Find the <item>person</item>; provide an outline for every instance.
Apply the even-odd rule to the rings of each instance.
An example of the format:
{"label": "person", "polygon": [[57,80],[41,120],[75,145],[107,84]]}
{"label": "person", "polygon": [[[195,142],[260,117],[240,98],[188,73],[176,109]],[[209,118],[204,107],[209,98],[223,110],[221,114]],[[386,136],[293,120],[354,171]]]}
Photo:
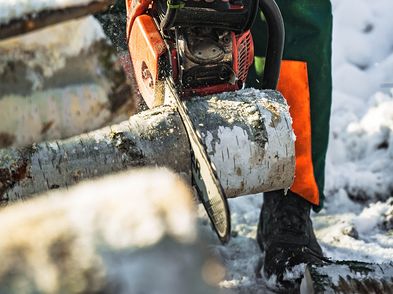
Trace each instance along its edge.
{"label": "person", "polygon": [[[264,274],[267,278],[276,277],[281,286],[287,288],[296,287],[298,281],[292,279],[284,274],[302,263],[317,263],[323,260],[323,255],[314,233],[310,213],[311,209],[317,212],[323,207],[324,195],[324,176],[325,162],[328,140],[332,85],[331,68],[332,14],[330,0],[276,0],[284,19],[286,39],[278,89],[286,99],[290,107],[290,112],[293,119],[293,127],[297,139],[295,144],[296,162],[295,179],[293,184],[287,192],[281,190],[264,193],[264,202],[261,210],[257,233],[257,240],[264,254]],[[265,49],[267,36],[263,16],[259,15],[253,25],[252,32],[254,41],[255,59],[254,65],[250,70],[246,86],[259,88],[259,83],[262,79]],[[116,4],[125,20],[125,9],[123,0],[117,0]],[[112,37],[118,40],[122,34],[114,34],[112,30]]]}
{"label": "person", "polygon": [[[283,16],[285,28],[285,44],[279,80],[278,89],[287,100],[293,121],[293,127],[296,137],[295,148],[296,160],[295,177],[294,182],[287,193],[283,190],[264,193],[264,200],[260,215],[257,233],[257,240],[264,254],[263,274],[267,278],[276,277],[279,287],[290,288],[295,287],[300,282],[285,273],[292,270],[298,265],[306,263],[319,263],[323,258],[322,250],[317,241],[313,229],[310,213],[311,209],[317,212],[323,207],[324,195],[324,182],[325,162],[328,140],[332,87],[331,64],[332,24],[332,10],[330,0],[276,0]],[[255,60],[254,65],[249,74],[247,85],[256,88],[263,72],[264,56],[266,42],[265,25],[262,16],[258,16],[252,28],[255,50]]]}

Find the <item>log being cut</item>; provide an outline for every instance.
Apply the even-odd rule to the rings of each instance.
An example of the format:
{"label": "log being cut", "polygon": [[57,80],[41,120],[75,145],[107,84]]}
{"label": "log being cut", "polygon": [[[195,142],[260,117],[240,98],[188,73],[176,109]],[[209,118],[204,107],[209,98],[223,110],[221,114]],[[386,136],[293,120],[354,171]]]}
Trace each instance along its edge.
{"label": "log being cut", "polygon": [[[191,158],[189,141],[179,114],[174,106],[162,106],[133,116],[127,121],[92,132],[61,141],[55,141],[36,144],[23,148],[10,148],[0,150],[0,196],[3,203],[27,198],[36,193],[61,187],[67,187],[85,179],[134,167],[147,166],[166,166],[181,174],[190,181]],[[187,104],[194,127],[200,132],[210,158],[216,168],[218,177],[227,197],[232,197],[272,190],[288,188],[293,181],[294,167],[294,137],[291,125],[291,120],[286,102],[278,92],[247,89],[241,91],[191,99]]]}

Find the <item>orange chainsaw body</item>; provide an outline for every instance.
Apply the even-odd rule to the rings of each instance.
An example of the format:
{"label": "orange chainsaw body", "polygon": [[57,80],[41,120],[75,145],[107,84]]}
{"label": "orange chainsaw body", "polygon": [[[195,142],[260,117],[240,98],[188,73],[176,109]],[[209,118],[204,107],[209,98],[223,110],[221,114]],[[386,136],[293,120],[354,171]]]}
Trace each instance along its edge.
{"label": "orange chainsaw body", "polygon": [[136,79],[138,84],[139,90],[147,105],[151,108],[162,104],[164,99],[163,94],[163,82],[159,80],[160,65],[159,61],[162,56],[167,53],[167,48],[159,31],[151,16],[144,14],[135,17],[130,34],[129,50],[132,61]]}
{"label": "orange chainsaw body", "polygon": [[[195,61],[201,52],[209,54],[194,45],[195,48],[184,46],[182,58],[186,60],[185,65],[179,63],[179,54],[178,41],[166,36],[165,41],[157,19],[153,18],[152,8],[155,3],[151,0],[126,0],[127,14],[127,37],[128,47],[134,71],[134,75],[140,92],[148,107],[150,108],[164,104],[165,88],[165,78],[170,76],[175,83],[184,85],[184,80],[193,80],[193,84],[182,87],[181,98],[199,95],[205,95],[228,91],[234,91],[240,89],[245,82],[249,68],[254,60],[253,43],[250,30],[236,33],[228,29],[225,33],[225,38],[231,40],[225,44],[223,35],[218,39],[223,47],[227,46],[222,58],[226,63],[220,69],[214,62],[215,55],[210,63],[205,60]],[[190,44],[194,44],[196,40],[203,44],[204,40],[200,41],[197,33],[192,32],[189,34],[185,33],[183,39],[183,45],[190,34],[194,37]],[[227,70],[221,82],[218,77],[213,83],[214,75],[219,76],[223,70]],[[187,75],[187,70],[196,76],[187,76],[182,78],[183,70]],[[233,10],[241,9],[237,6],[228,6]],[[208,74],[198,74],[206,68]],[[194,55],[187,59],[193,50]],[[211,39],[211,36],[207,36],[207,40]],[[229,78],[230,74],[234,78]],[[209,77],[210,81],[206,82]],[[202,23],[199,27],[203,27]]]}

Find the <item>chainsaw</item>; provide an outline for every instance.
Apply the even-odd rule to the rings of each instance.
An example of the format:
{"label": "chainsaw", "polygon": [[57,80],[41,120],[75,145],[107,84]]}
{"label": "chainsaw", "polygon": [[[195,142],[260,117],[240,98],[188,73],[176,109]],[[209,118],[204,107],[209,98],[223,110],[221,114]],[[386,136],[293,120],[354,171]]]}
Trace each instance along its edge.
{"label": "chainsaw", "polygon": [[254,58],[253,40],[250,29],[260,9],[265,16],[269,33],[264,74],[261,89],[276,89],[281,62],[284,40],[284,27],[280,12],[274,0],[130,0],[126,0],[127,20],[127,43],[138,88],[149,109],[171,101],[175,103],[185,127],[190,142],[192,153],[192,177],[194,185],[220,240],[225,243],[230,238],[230,216],[228,203],[214,166],[207,155],[200,133],[195,129],[189,116],[187,107],[184,101],[193,97],[239,90],[245,86],[247,75]]}

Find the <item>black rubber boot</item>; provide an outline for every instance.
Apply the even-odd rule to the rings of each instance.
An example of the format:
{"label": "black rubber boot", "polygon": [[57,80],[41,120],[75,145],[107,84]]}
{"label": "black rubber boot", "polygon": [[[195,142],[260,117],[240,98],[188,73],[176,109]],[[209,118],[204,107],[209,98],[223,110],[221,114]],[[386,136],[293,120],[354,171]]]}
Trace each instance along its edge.
{"label": "black rubber boot", "polygon": [[[314,233],[310,216],[311,204],[300,196],[290,191],[286,195],[282,189],[278,191],[268,192],[264,194],[264,201],[260,216],[257,233],[257,240],[260,247],[265,253],[263,272],[265,278],[271,280],[275,279],[278,289],[296,290],[299,287],[302,276],[301,268],[303,264],[314,263],[321,263],[324,259],[322,251],[317,241]],[[298,270],[296,266],[300,267]]]}

